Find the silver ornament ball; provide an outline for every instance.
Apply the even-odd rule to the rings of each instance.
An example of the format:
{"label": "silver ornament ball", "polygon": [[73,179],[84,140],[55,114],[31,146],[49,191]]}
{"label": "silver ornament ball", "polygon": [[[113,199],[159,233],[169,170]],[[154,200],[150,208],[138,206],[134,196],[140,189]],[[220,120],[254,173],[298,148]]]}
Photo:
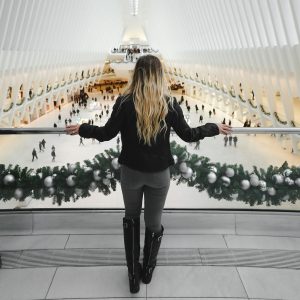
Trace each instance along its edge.
{"label": "silver ornament ball", "polygon": [[71,175],[66,178],[66,182],[69,187],[71,187],[75,186],[76,182],[76,177],[75,175]]}
{"label": "silver ornament ball", "polygon": [[265,181],[261,180],[260,179],[259,184],[260,190],[264,192],[267,190],[267,186]]}
{"label": "silver ornament ball", "polygon": [[298,178],[295,180],[295,184],[300,187],[300,178]]}
{"label": "silver ornament ball", "polygon": [[14,197],[18,200],[19,200],[23,197],[23,193],[24,194],[22,189],[21,188],[17,188],[14,193]]}
{"label": "silver ornament ball", "polygon": [[227,187],[229,186],[231,182],[230,178],[226,177],[227,176],[222,176],[221,179],[224,186]]}
{"label": "silver ornament ball", "polygon": [[267,189],[267,193],[271,196],[272,196],[276,195],[276,191],[274,187],[270,187]]}
{"label": "silver ornament ball", "polygon": [[186,173],[188,169],[187,164],[184,162],[182,162],[181,164],[180,162],[179,169],[182,173]]}
{"label": "silver ornament ball", "polygon": [[284,182],[284,178],[283,175],[279,174],[275,174],[275,176],[274,174],[272,178],[276,184],[282,184]]}
{"label": "silver ornament ball", "polygon": [[101,174],[100,170],[95,170],[93,173],[94,180],[96,181],[100,181],[101,179],[100,174]]}
{"label": "silver ornament ball", "polygon": [[290,169],[286,169],[283,171],[283,175],[286,177],[288,177],[292,174],[292,170]]}
{"label": "silver ornament ball", "polygon": [[52,195],[55,193],[55,188],[54,187],[50,187],[48,190],[49,194]]}
{"label": "silver ornament ball", "polygon": [[186,179],[187,179],[191,178],[193,174],[193,170],[192,169],[188,167],[186,172],[182,173],[182,176]]}
{"label": "silver ornament ball", "polygon": [[44,180],[44,185],[49,188],[53,186],[53,177],[51,176],[47,176]]}
{"label": "silver ornament ball", "polygon": [[96,190],[97,186],[98,185],[94,182],[91,182],[89,186],[89,190],[93,192]]}
{"label": "silver ornament ball", "polygon": [[245,179],[241,181],[241,188],[244,190],[248,190],[250,188],[250,184],[249,180]]}
{"label": "silver ornament ball", "polygon": [[229,167],[228,167],[225,172],[225,175],[230,178],[234,176],[235,174],[234,169]]}
{"label": "silver ornament ball", "polygon": [[213,172],[210,172],[207,176],[208,182],[212,184],[213,183],[215,183],[217,179],[217,175]]}
{"label": "silver ornament ball", "polygon": [[69,173],[73,173],[76,169],[76,165],[74,164],[70,164],[69,163],[68,168]]}
{"label": "silver ornament ball", "polygon": [[251,186],[257,187],[259,184],[259,178],[256,174],[252,174],[251,176],[250,174],[250,182]]}
{"label": "silver ornament ball", "polygon": [[82,196],[83,192],[83,190],[79,188],[75,188],[75,193],[78,197]]}
{"label": "silver ornament ball", "polygon": [[116,170],[120,168],[120,165],[118,161],[118,158],[114,158],[111,163],[112,167]]}
{"label": "silver ornament ball", "polygon": [[9,174],[5,175],[5,176],[3,180],[3,182],[6,186],[7,185],[11,184],[15,182],[15,178],[12,174]]}

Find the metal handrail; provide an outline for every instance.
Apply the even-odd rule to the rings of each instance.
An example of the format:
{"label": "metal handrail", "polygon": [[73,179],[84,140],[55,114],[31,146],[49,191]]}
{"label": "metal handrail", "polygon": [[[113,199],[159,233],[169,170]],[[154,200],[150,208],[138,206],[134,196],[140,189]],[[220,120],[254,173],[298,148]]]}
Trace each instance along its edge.
{"label": "metal handrail", "polygon": [[[259,127],[232,127],[232,134],[270,134],[274,133],[281,134],[300,134],[300,128],[290,127],[292,128],[279,128]],[[65,128],[53,128],[46,127],[42,128],[0,128],[0,135],[23,134],[65,134],[67,133]]]}

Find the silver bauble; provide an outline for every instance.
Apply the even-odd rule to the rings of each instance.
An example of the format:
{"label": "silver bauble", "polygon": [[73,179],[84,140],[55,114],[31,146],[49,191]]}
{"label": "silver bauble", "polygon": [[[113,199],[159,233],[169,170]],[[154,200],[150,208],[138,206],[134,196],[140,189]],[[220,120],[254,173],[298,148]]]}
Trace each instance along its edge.
{"label": "silver bauble", "polygon": [[215,166],[211,166],[210,165],[209,170],[215,173],[217,173],[217,168]]}
{"label": "silver bauble", "polygon": [[265,181],[261,180],[259,182],[259,186],[261,191],[266,191],[267,190],[267,186]]}
{"label": "silver bauble", "polygon": [[188,167],[186,172],[184,173],[182,173],[182,177],[185,177],[183,178],[187,179],[191,178],[193,174],[193,170],[192,169]]}
{"label": "silver bauble", "polygon": [[182,162],[181,164],[180,162],[179,169],[182,173],[186,173],[188,169],[187,164],[184,162]]}
{"label": "silver bauble", "polygon": [[15,178],[12,174],[9,174],[5,175],[5,176],[3,180],[3,182],[6,186],[7,185],[11,184],[15,182]]}
{"label": "silver bauble", "polygon": [[288,177],[292,174],[292,170],[288,169],[286,169],[283,171],[283,175],[286,177]]}
{"label": "silver bauble", "polygon": [[118,158],[114,158],[111,163],[112,167],[116,170],[120,168],[120,165],[118,161]]}
{"label": "silver bauble", "polygon": [[284,178],[283,175],[280,174],[276,174],[272,176],[272,178],[276,184],[282,184],[284,182]]}
{"label": "silver bauble", "polygon": [[75,175],[71,175],[66,178],[66,182],[69,187],[71,187],[75,186],[76,182],[75,179],[76,181],[76,177]]}
{"label": "silver bauble", "polygon": [[207,176],[208,182],[212,184],[212,183],[216,182],[217,178],[217,176],[214,172],[210,172]]}
{"label": "silver bauble", "polygon": [[79,188],[75,188],[75,193],[78,197],[82,196],[83,192],[83,190]]}
{"label": "silver bauble", "polygon": [[292,179],[291,178],[288,182],[288,185],[291,186],[295,184],[294,180]]}
{"label": "silver bauble", "polygon": [[54,187],[50,187],[48,190],[49,194],[52,195],[55,193],[55,188]]}
{"label": "silver bauble", "polygon": [[17,188],[14,193],[14,197],[18,200],[22,199],[23,195],[24,194],[22,189],[21,188]]}
{"label": "silver bauble", "polygon": [[73,173],[76,169],[76,165],[74,164],[70,164],[69,163],[68,168],[69,173]]}
{"label": "silver bauble", "polygon": [[250,184],[249,180],[245,179],[243,180],[242,180],[240,185],[243,190],[248,190],[250,188]]}
{"label": "silver bauble", "polygon": [[231,176],[232,178],[235,174],[235,173],[233,168],[228,167],[225,172],[225,175],[230,178]]}
{"label": "silver bauble", "polygon": [[231,182],[230,178],[226,177],[227,176],[222,176],[221,179],[224,186],[228,187],[229,186]]}
{"label": "silver bauble", "polygon": [[173,155],[173,159],[175,164],[177,164],[178,160],[178,157],[175,155]]}
{"label": "silver bauble", "polygon": [[259,177],[255,174],[251,174],[250,177],[250,182],[251,186],[257,187],[259,184]]}
{"label": "silver bauble", "polygon": [[105,178],[102,180],[103,184],[108,186],[110,184],[110,180],[106,178]]}
{"label": "silver bauble", "polygon": [[295,179],[295,184],[300,187],[300,178],[296,178],[298,179]]}
{"label": "silver bauble", "polygon": [[202,165],[202,161],[200,160],[198,160],[195,164],[195,166],[201,166]]}
{"label": "silver bauble", "polygon": [[47,176],[44,180],[44,185],[49,188],[53,186],[53,177],[51,176]]}
{"label": "silver bauble", "polygon": [[283,202],[284,201],[288,201],[290,197],[287,193],[284,197],[282,197]]}
{"label": "silver bauble", "polygon": [[100,181],[101,179],[100,174],[101,174],[100,170],[95,170],[93,173],[94,180],[96,181]]}
{"label": "silver bauble", "polygon": [[269,187],[268,189],[267,187],[267,192],[270,196],[274,196],[276,193],[276,191],[274,187]]}
{"label": "silver bauble", "polygon": [[89,190],[93,192],[96,190],[97,186],[98,185],[94,182],[91,182],[89,186]]}

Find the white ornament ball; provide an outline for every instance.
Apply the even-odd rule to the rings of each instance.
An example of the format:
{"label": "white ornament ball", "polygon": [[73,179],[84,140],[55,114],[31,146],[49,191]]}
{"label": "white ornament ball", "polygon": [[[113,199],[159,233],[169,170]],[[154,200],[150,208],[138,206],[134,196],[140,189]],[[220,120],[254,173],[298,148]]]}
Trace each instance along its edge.
{"label": "white ornament ball", "polygon": [[23,190],[21,188],[17,188],[14,193],[14,197],[18,200],[20,200],[23,196]]}
{"label": "white ornament ball", "polygon": [[55,188],[54,187],[50,187],[48,190],[49,194],[52,195],[55,193]]}
{"label": "white ornament ball", "polygon": [[78,197],[82,196],[83,192],[83,190],[79,188],[75,188],[75,193]]}
{"label": "white ornament ball", "polygon": [[95,182],[91,182],[89,186],[89,190],[93,192],[97,189],[97,184]]}
{"label": "white ornament ball", "polygon": [[11,184],[15,182],[15,178],[12,174],[9,174],[5,175],[5,176],[3,180],[4,184],[7,185]]}
{"label": "white ornament ball", "polygon": [[275,188],[271,187],[267,189],[268,194],[271,196],[272,196],[276,195],[276,191]]}
{"label": "white ornament ball", "polygon": [[209,166],[209,170],[215,173],[217,173],[217,168],[215,166],[211,166],[210,168]]}
{"label": "white ornament ball", "polygon": [[233,168],[228,167],[225,172],[225,175],[230,178],[231,176],[232,178],[235,174],[235,173]]}
{"label": "white ornament ball", "polygon": [[73,173],[76,169],[76,165],[74,164],[70,164],[69,163],[68,168],[69,173]]}
{"label": "white ornament ball", "polygon": [[217,176],[214,172],[210,172],[207,176],[208,180],[208,182],[212,184],[212,183],[216,182],[217,178]]}
{"label": "white ornament ball", "polygon": [[241,181],[241,188],[244,190],[248,190],[250,188],[250,184],[249,180],[244,179],[244,180]]}
{"label": "white ornament ball", "polygon": [[300,178],[298,178],[295,180],[295,184],[300,187]]}
{"label": "white ornament ball", "polygon": [[186,179],[187,179],[191,178],[193,174],[193,170],[192,169],[188,167],[186,172],[181,175]]}
{"label": "white ornament ball", "polygon": [[290,197],[288,194],[286,195],[281,199],[284,201],[288,201]]}
{"label": "white ornament ball", "polygon": [[274,180],[276,184],[282,184],[284,182],[284,178],[283,175],[279,174],[274,174],[276,175],[273,175],[272,179]]}
{"label": "white ornament ball", "polygon": [[66,178],[66,182],[69,187],[71,187],[75,186],[76,182],[75,179],[76,181],[76,177],[75,175],[71,175]]}
{"label": "white ornament ball", "polygon": [[286,169],[283,171],[283,175],[286,177],[288,177],[292,174],[292,170],[288,169]]}
{"label": "white ornament ball", "polygon": [[173,155],[173,159],[175,164],[177,164],[178,160],[178,157],[175,155]]}
{"label": "white ornament ball", "polygon": [[188,169],[187,164],[184,162],[183,162],[179,165],[179,169],[182,173],[186,173]]}
{"label": "white ornament ball", "polygon": [[228,187],[229,186],[231,182],[230,178],[226,177],[227,176],[222,176],[221,179],[224,186]]}
{"label": "white ornament ball", "polygon": [[108,186],[110,184],[110,180],[106,178],[104,178],[102,182],[103,182],[103,184]]}
{"label": "white ornament ball", "polygon": [[53,186],[53,177],[51,176],[47,176],[44,180],[44,185],[49,188]]}
{"label": "white ornament ball", "polygon": [[116,170],[120,168],[120,165],[118,161],[118,158],[114,158],[111,163],[112,167]]}
{"label": "white ornament ball", "polygon": [[200,160],[199,160],[194,164],[197,166],[201,166],[202,165],[202,161]]}
{"label": "white ornament ball", "polygon": [[250,177],[250,182],[251,186],[257,187],[259,184],[259,177],[255,174],[251,174]]}
{"label": "white ornament ball", "polygon": [[262,191],[266,191],[267,190],[267,186],[265,181],[261,180],[259,182],[260,190]]}
{"label": "white ornament ball", "polygon": [[96,181],[100,181],[101,179],[100,174],[101,174],[100,170],[95,170],[93,173],[94,180]]}

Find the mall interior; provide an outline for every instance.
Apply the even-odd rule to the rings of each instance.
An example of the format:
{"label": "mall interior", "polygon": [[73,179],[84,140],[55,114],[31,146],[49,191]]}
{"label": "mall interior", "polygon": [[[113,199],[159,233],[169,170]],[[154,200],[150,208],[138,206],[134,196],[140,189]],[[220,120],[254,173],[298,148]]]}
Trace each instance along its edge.
{"label": "mall interior", "polygon": [[[134,297],[140,299],[264,300],[300,300],[300,0],[39,0],[0,0],[0,300],[41,300],[128,299]],[[146,243],[149,236],[145,226],[143,209],[140,218],[140,245],[132,235],[132,245],[126,244],[123,219],[125,210],[120,182],[121,166],[118,160],[123,145],[121,133],[106,142],[66,134],[66,126],[86,123],[102,128],[110,119],[116,100],[126,94],[137,60],[150,55],[159,58],[163,68],[165,82],[169,95],[180,105],[187,126],[194,128],[208,123],[225,124],[232,126],[232,134],[215,136],[192,142],[183,141],[171,128],[170,147],[174,162],[170,167],[170,185],[161,219],[164,230],[158,238]],[[150,283],[138,280],[139,290],[132,293],[129,285],[138,271],[138,261],[143,264],[142,272],[154,272]],[[136,226],[132,220],[133,235]]]}

